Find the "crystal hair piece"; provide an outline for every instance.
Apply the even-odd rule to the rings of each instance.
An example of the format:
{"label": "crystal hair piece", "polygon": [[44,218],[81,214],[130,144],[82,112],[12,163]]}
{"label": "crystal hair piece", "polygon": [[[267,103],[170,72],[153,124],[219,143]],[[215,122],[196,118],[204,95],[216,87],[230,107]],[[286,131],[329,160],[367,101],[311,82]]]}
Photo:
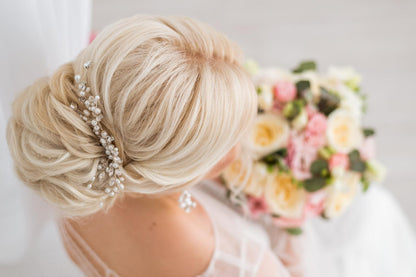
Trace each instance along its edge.
{"label": "crystal hair piece", "polygon": [[196,207],[197,203],[192,199],[190,191],[184,190],[180,196],[178,200],[179,206],[183,209],[184,209],[186,213],[189,213],[192,209]]}
{"label": "crystal hair piece", "polygon": [[[102,199],[113,197],[124,189],[123,183],[124,179],[121,172],[122,161],[119,156],[119,150],[114,144],[114,137],[104,130],[103,129],[100,122],[103,118],[102,112],[98,105],[100,98],[98,95],[94,96],[90,94],[91,89],[84,80],[81,80],[81,76],[77,74],[74,78],[79,90],[79,95],[78,99],[82,103],[84,107],[79,109],[77,104],[71,103],[70,107],[79,114],[84,121],[89,124],[104,150],[106,157],[100,158],[97,169],[97,174],[91,179],[91,183],[87,184],[87,189],[102,190],[105,194]],[[109,181],[104,187],[93,186],[96,179],[103,180],[107,174]],[[82,66],[87,70],[91,65],[91,61],[88,61]],[[100,202],[100,206],[103,206],[103,202]]]}

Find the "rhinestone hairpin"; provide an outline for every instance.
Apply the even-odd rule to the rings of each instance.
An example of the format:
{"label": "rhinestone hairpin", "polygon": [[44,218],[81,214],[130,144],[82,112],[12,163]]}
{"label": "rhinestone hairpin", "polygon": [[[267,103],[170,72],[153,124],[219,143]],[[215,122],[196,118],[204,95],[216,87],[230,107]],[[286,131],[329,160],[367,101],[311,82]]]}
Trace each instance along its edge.
{"label": "rhinestone hairpin", "polygon": [[[120,169],[122,165],[122,161],[119,156],[119,150],[114,144],[114,137],[109,134],[102,127],[100,122],[103,118],[102,112],[98,105],[100,97],[98,95],[94,96],[90,95],[91,90],[88,86],[86,82],[81,80],[81,76],[77,74],[74,77],[76,83],[78,84],[79,94],[78,100],[86,107],[82,110],[78,109],[78,105],[74,103],[70,104],[71,108],[78,113],[83,120],[90,125],[94,133],[97,137],[105,152],[106,158],[100,158],[97,170],[97,174],[90,181],[92,182],[87,185],[87,189],[99,189],[94,187],[94,183],[98,177],[101,182],[107,174],[109,178],[109,182],[102,188],[98,188],[105,192],[105,196],[103,196],[103,200],[109,197],[113,197],[117,193],[121,192],[124,188],[122,173]],[[88,61],[82,66],[87,70],[90,66],[92,61]],[[103,206],[103,202],[100,202],[100,206]]]}

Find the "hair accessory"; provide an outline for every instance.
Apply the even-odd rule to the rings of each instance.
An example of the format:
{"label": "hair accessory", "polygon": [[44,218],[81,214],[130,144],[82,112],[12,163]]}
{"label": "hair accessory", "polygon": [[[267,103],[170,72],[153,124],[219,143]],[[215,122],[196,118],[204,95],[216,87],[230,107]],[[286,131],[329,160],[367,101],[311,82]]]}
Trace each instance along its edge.
{"label": "hair accessory", "polygon": [[[75,103],[71,103],[70,107],[79,114],[82,119],[90,125],[94,133],[97,137],[105,152],[106,157],[100,158],[97,169],[97,174],[91,179],[91,183],[87,185],[87,189],[99,189],[105,191],[105,196],[103,196],[103,200],[108,197],[112,197],[124,189],[123,183],[124,179],[121,172],[122,161],[119,156],[118,148],[114,144],[114,137],[109,134],[101,126],[100,122],[103,118],[102,112],[98,105],[100,97],[98,95],[94,96],[90,95],[91,88],[87,86],[86,81],[82,81],[80,75],[75,75],[74,78],[76,83],[78,84],[79,94],[78,100],[86,107],[81,111]],[[107,174],[109,181],[104,187],[94,187],[94,183],[98,177],[101,182]],[[89,60],[82,66],[86,69],[90,68],[92,62]],[[103,202],[101,202],[99,206],[103,206]]]}
{"label": "hair accessory", "polygon": [[180,207],[185,210],[185,212],[189,213],[191,210],[191,209],[195,208],[197,203],[191,199],[191,194],[189,191],[185,190],[186,191],[183,191],[178,200]]}

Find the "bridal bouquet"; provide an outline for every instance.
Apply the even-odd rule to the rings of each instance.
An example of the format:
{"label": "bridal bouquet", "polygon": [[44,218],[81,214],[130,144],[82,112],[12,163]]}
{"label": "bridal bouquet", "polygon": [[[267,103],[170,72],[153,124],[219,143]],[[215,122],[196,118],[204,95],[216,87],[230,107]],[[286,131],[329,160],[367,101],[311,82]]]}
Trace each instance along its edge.
{"label": "bridal bouquet", "polygon": [[[341,214],[361,191],[366,191],[372,182],[380,182],[384,178],[385,169],[375,158],[374,129],[362,127],[362,118],[366,108],[365,95],[360,92],[361,76],[351,68],[331,67],[326,74],[317,73],[315,62],[305,61],[292,71],[275,68],[261,69],[253,62],[247,62],[247,69],[251,74],[256,87],[258,98],[258,114],[249,136],[249,142],[255,156],[249,176],[245,176],[248,181],[237,196],[244,211],[253,218],[268,217],[279,227],[287,230],[292,234],[300,234],[302,225],[307,218],[318,216],[329,219]],[[238,159],[223,171],[221,176],[226,186],[240,172],[241,164]],[[230,185],[229,198],[233,194]],[[241,173],[237,178],[243,179]]]}

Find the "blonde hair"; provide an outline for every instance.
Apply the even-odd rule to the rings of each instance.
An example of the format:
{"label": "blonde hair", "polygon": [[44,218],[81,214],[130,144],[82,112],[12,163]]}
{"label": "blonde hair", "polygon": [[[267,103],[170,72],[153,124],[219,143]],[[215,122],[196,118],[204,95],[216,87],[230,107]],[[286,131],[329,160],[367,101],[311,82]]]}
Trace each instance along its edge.
{"label": "blonde hair", "polygon": [[[224,36],[206,25],[187,17],[134,16],[119,21],[105,28],[88,47],[83,50],[74,61],[61,66],[51,77],[41,78],[18,95],[13,104],[13,114],[8,123],[7,139],[19,178],[67,216],[78,216],[91,214],[101,209],[99,203],[104,192],[97,190],[87,190],[86,185],[96,173],[99,158],[105,157],[104,151],[90,127],[69,106],[71,102],[79,103],[73,75],[81,74],[82,80],[87,80],[93,95],[99,95],[103,118],[102,125],[114,138],[122,159],[126,190],[143,194],[159,194],[181,189],[197,183],[238,142],[242,140],[256,113],[257,100],[255,90],[250,78],[240,64],[242,56],[238,47]],[[93,62],[88,70],[83,70],[82,64],[89,59]],[[114,200],[107,200],[105,207],[110,207]]]}

